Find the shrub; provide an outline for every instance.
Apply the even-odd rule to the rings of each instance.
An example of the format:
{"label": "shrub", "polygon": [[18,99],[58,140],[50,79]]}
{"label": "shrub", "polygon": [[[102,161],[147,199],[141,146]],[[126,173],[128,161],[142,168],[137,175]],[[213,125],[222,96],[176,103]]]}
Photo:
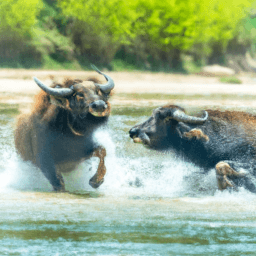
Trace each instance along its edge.
{"label": "shrub", "polygon": [[0,66],[10,66],[19,67],[24,65],[26,66],[30,66],[30,62],[32,66],[37,65],[38,61],[40,62],[40,55],[35,48],[32,43],[33,31],[34,26],[37,21],[36,17],[39,11],[42,6],[40,0],[7,0],[3,1],[0,1],[0,60],[1,58]]}

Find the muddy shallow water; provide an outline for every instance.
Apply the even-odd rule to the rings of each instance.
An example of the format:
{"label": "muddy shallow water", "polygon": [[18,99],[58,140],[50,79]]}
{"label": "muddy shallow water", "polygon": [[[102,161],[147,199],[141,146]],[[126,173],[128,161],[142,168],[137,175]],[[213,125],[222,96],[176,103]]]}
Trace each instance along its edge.
{"label": "muddy shallow water", "polygon": [[95,139],[101,142],[107,149],[108,155],[106,160],[107,172],[103,185],[97,190],[92,189],[87,182],[97,169],[97,158],[87,161],[71,174],[65,174],[64,178],[69,192],[65,193],[53,193],[49,184],[40,171],[29,164],[22,162],[15,153],[13,142],[13,129],[16,112],[14,108],[0,115],[0,239],[0,255],[255,255],[256,247],[256,196],[242,189],[238,192],[218,192],[214,170],[203,176],[200,169],[179,159],[172,153],[158,153],[138,145],[133,144],[128,135],[128,130],[134,123],[144,120],[144,116],[112,115],[108,127],[96,132]]}

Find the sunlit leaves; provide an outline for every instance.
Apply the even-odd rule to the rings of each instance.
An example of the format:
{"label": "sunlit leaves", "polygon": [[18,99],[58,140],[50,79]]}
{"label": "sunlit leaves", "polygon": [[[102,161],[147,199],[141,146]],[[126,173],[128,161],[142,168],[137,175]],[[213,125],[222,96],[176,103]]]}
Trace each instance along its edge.
{"label": "sunlit leaves", "polygon": [[[43,27],[48,37],[56,38],[49,30],[62,33],[61,38],[68,36],[67,45],[71,41],[75,45],[74,50],[76,54],[86,55],[91,54],[99,59],[103,59],[102,63],[110,63],[121,46],[128,46],[130,53],[143,55],[143,61],[156,56],[160,60],[164,54],[169,54],[176,50],[180,52],[190,52],[197,51],[198,55],[210,56],[214,44],[220,45],[222,49],[226,48],[229,42],[235,37],[239,38],[238,34],[248,38],[256,31],[254,26],[250,26],[250,18],[246,22],[249,32],[241,29],[241,24],[246,18],[254,1],[250,0],[137,0],[51,0],[51,6],[60,18],[57,25],[52,21],[52,27],[46,26],[49,8],[47,9],[44,4],[50,1],[36,0],[0,0],[0,35],[16,35],[13,37],[32,37],[32,30],[38,35],[34,38],[41,38],[40,31]],[[44,20],[41,13],[41,24],[37,24],[37,14],[44,8]],[[61,41],[54,45],[62,45]],[[42,40],[37,40],[39,45]],[[40,29],[33,29],[38,26]],[[57,30],[61,27],[61,31]]]}
{"label": "sunlit leaves", "polygon": [[28,35],[31,31],[36,22],[36,16],[42,6],[41,0],[0,0],[0,33],[3,32],[15,33],[21,35]]}
{"label": "sunlit leaves", "polygon": [[140,16],[134,28],[135,28],[137,34],[147,34],[151,40],[155,41],[161,49],[176,48],[183,50],[186,50],[199,43],[210,44],[214,41],[218,41],[222,44],[226,45],[229,40],[233,37],[238,24],[247,14],[248,8],[251,4],[251,1],[240,1],[242,0],[231,1],[211,0],[213,1],[199,0],[182,0],[178,1],[172,0],[151,1],[143,0],[136,0],[138,10],[139,10]]}
{"label": "sunlit leaves", "polygon": [[64,1],[59,1],[59,5],[66,16],[72,17],[80,21],[82,21],[86,24],[91,26],[95,33],[104,33],[112,36],[113,41],[125,40],[125,35],[130,33],[130,24],[134,18],[135,12],[132,12],[130,6],[129,1],[121,0],[76,0],[78,1],[70,0],[62,0]]}

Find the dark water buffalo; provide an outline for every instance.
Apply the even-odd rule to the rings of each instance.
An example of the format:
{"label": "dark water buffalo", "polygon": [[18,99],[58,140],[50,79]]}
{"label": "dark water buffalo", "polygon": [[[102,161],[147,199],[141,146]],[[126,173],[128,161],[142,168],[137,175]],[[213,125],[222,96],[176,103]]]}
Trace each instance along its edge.
{"label": "dark water buffalo", "polygon": [[189,161],[200,167],[206,172],[215,167],[216,171],[218,187],[222,190],[229,187],[235,189],[241,185],[252,192],[256,193],[256,188],[251,179],[256,176],[255,164],[256,156],[256,116],[248,113],[236,111],[228,111],[208,110],[204,112],[202,117],[195,117],[186,115],[184,110],[178,106],[169,105],[167,106],[158,108],[154,110],[152,116],[143,123],[134,126],[129,132],[131,138],[136,142],[141,142],[151,148],[157,150],[173,150],[187,161]]}
{"label": "dark water buffalo", "polygon": [[100,161],[96,174],[91,178],[89,183],[93,188],[97,188],[103,183],[106,170],[104,159],[106,152],[105,148],[97,144],[93,139],[93,134],[95,130],[107,122],[110,112],[110,105],[108,101],[111,92],[114,87],[114,83],[112,79],[93,66],[98,73],[104,76],[107,81],[100,85],[100,80],[101,76],[93,76],[84,81],[80,80],[66,80],[63,84],[55,83],[49,88],[36,78],[33,79],[42,90],[36,97],[31,113],[22,115],[18,117],[17,126],[15,132],[15,145],[18,152],[25,161],[30,161],[40,168],[53,187],[54,191],[64,191],[65,187],[61,172],[65,172],[72,171],[80,162],[93,156],[99,157]]}

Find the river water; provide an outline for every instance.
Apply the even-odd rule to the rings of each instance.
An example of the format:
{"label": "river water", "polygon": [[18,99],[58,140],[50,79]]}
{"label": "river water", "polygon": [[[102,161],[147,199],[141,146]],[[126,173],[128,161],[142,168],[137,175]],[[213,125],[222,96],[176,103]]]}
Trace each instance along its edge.
{"label": "river water", "polygon": [[214,170],[205,175],[201,175],[201,170],[190,164],[183,161],[170,152],[166,153],[159,153],[145,148],[141,145],[135,145],[128,136],[128,129],[137,122],[144,120],[147,117],[141,117],[122,115],[113,115],[107,128],[97,131],[94,137],[106,147],[108,154],[106,159],[107,173],[103,185],[97,190],[92,189],[88,184],[90,178],[95,173],[98,163],[96,158],[87,161],[71,174],[64,176],[68,193],[55,193],[51,191],[51,187],[39,170],[27,163],[23,163],[15,153],[13,142],[13,133],[15,114],[0,114],[0,255],[140,255],[256,255],[256,196],[242,189],[237,192],[218,192]]}

